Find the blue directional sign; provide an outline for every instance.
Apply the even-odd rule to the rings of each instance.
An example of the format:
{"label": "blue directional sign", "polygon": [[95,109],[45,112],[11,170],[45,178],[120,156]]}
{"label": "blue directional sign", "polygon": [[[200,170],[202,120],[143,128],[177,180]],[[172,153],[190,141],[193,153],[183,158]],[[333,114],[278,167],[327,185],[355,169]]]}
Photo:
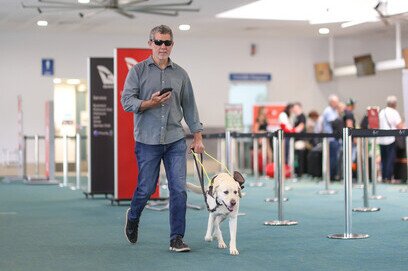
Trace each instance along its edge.
{"label": "blue directional sign", "polygon": [[42,59],[42,75],[45,76],[53,76],[54,74],[54,60],[52,59]]}
{"label": "blue directional sign", "polygon": [[271,81],[272,77],[273,76],[269,73],[232,73],[229,75],[230,81]]}

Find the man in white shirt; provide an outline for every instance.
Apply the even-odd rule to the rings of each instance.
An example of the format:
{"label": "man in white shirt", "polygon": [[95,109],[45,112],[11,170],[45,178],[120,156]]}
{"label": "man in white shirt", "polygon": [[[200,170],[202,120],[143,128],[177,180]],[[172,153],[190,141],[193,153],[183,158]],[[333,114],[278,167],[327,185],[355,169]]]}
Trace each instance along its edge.
{"label": "man in white shirt", "polygon": [[[333,127],[332,123],[337,119],[339,119],[339,115],[337,110],[339,103],[339,98],[335,95],[331,94],[328,99],[329,106],[327,106],[323,112],[322,117],[322,133],[333,133]],[[339,140],[335,138],[329,138],[329,145],[330,167],[330,178],[333,180],[338,180],[339,178],[338,174],[338,170],[340,146]]]}
{"label": "man in white shirt", "polygon": [[[396,152],[395,141],[395,137],[379,137],[378,140],[379,145],[380,143],[382,178],[383,182],[388,182],[392,179],[393,175],[393,171]],[[400,116],[400,115],[396,109],[397,105],[397,98],[394,96],[387,96],[387,107],[381,110],[379,114],[379,123],[380,129],[388,130],[395,129],[403,129],[404,125]]]}

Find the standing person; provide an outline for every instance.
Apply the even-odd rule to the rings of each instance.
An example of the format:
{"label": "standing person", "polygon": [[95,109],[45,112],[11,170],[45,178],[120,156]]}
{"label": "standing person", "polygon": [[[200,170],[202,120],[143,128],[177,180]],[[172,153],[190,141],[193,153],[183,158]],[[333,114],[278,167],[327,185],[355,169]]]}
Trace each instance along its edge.
{"label": "standing person", "polygon": [[[128,241],[134,245],[137,241],[140,216],[148,200],[155,190],[159,174],[161,159],[164,164],[168,181],[170,203],[169,201],[170,221],[170,250],[178,252],[190,251],[189,246],[183,242],[186,221],[186,203],[187,199],[186,188],[186,152],[187,148],[183,128],[181,122],[183,117],[194,136],[193,143],[188,147],[198,153],[202,153],[204,149],[201,133],[203,129],[196,106],[193,89],[187,72],[169,58],[174,44],[172,31],[168,26],[160,25],[151,30],[148,44],[152,51],[152,55],[146,60],[135,65],[128,73],[122,95],[121,102],[125,111],[134,113],[134,135],[136,143],[135,150],[139,170],[138,177],[138,184],[133,196],[130,207],[126,213],[125,235]],[[160,90],[171,87],[172,91],[160,95]]]}
{"label": "standing person", "polygon": [[[268,121],[267,114],[265,111],[265,107],[260,107],[258,111],[258,115],[253,125],[252,133],[263,133],[268,132]],[[271,162],[273,154],[270,140],[267,140],[267,162]],[[265,165],[263,165],[261,161],[258,165],[260,173]],[[262,141],[261,137],[258,141],[258,143],[261,150],[262,148]],[[259,160],[262,161],[262,160],[263,159]]]}
{"label": "standing person", "polygon": [[[306,164],[307,156],[306,143],[304,140],[300,139],[296,139],[294,143],[295,160],[297,161],[297,167],[294,165],[291,166],[295,167],[295,172],[298,177],[301,177],[306,170],[307,165]],[[297,133],[305,133],[306,131],[306,117],[303,112],[302,104],[299,102],[295,102],[297,103],[294,103],[293,111],[295,116],[294,126]]]}
{"label": "standing person", "polygon": [[[339,102],[339,98],[335,95],[330,95],[328,99],[329,104],[323,112],[322,117],[323,122],[322,123],[322,133],[334,133],[333,124],[339,117],[338,108]],[[340,148],[340,144],[338,138],[329,138],[329,146],[330,168],[330,175],[332,180],[338,180],[338,159]]]}
{"label": "standing person", "polygon": [[[393,171],[396,154],[395,137],[380,137],[377,139],[380,146],[381,162],[382,178],[383,182],[390,182],[393,176]],[[387,103],[387,107],[381,110],[379,114],[379,121],[380,129],[384,129],[388,130],[395,129],[403,129],[404,125],[400,116],[400,115],[396,109],[397,105],[397,98],[394,96],[388,96],[386,101]]]}
{"label": "standing person", "polygon": [[294,125],[296,134],[297,133],[305,133],[306,131],[306,117],[303,112],[302,104],[299,102],[295,102],[293,108],[293,112],[295,116]]}
{"label": "standing person", "polygon": [[[279,124],[281,129],[286,133],[291,133],[295,132],[295,128],[294,130],[292,123],[290,121],[291,114],[293,113],[293,108],[294,104],[292,103],[288,103],[282,112],[279,114],[278,119]],[[289,138],[284,138],[285,144],[284,152],[285,154],[285,164],[288,164],[289,156]]]}
{"label": "standing person", "polygon": [[346,107],[344,111],[343,118],[344,123],[344,127],[352,128],[356,128],[356,121],[354,115],[355,106],[355,102],[354,100],[350,98],[346,103]]}

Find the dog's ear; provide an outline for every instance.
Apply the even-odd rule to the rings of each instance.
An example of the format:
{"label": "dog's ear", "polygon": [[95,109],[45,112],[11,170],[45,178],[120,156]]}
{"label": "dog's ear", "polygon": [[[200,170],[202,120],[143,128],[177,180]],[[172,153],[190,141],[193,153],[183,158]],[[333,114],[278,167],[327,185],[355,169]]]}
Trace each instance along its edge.
{"label": "dog's ear", "polygon": [[233,177],[236,182],[238,182],[241,187],[243,187],[243,185],[245,182],[245,180],[241,173],[237,172],[239,171],[234,171]]}
{"label": "dog's ear", "polygon": [[213,188],[215,178],[219,175],[215,175],[211,180],[209,188],[209,193],[212,197],[214,194],[214,186]]}

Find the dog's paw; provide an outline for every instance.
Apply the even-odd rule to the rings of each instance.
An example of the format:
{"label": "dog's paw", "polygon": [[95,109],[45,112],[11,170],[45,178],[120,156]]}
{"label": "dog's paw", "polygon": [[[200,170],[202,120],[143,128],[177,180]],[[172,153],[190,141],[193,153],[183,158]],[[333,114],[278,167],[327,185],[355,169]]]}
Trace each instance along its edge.
{"label": "dog's paw", "polygon": [[212,236],[205,236],[204,239],[206,242],[211,242],[213,240]]}
{"label": "dog's paw", "polygon": [[219,241],[218,244],[218,248],[223,249],[227,248],[227,246],[224,241]]}
{"label": "dog's paw", "polygon": [[230,255],[237,256],[235,255],[239,255],[239,251],[235,248],[230,248]]}

